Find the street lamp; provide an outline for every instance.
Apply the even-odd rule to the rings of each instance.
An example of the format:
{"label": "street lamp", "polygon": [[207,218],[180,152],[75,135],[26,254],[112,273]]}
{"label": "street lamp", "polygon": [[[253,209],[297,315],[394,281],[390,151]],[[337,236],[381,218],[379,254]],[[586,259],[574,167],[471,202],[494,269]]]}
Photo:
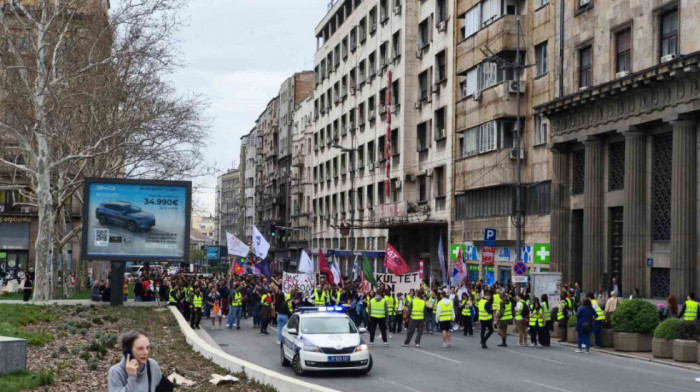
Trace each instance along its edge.
{"label": "street lamp", "polygon": [[[348,152],[350,159],[350,178],[351,182],[352,202],[353,200],[352,207],[350,213],[351,214],[350,223],[350,252],[351,250],[350,263],[354,256],[354,221],[356,200],[355,193],[355,180],[354,157],[354,152],[359,150],[356,148],[350,148],[342,146],[336,142],[331,145],[332,148],[337,148],[344,152]],[[351,142],[355,138],[351,138]]]}

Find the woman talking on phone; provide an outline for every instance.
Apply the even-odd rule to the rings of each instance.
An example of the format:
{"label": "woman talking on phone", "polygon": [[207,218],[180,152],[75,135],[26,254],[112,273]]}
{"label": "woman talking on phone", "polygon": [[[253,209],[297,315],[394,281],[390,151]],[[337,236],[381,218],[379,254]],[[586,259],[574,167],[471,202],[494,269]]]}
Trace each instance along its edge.
{"label": "woman talking on phone", "polygon": [[148,338],[143,331],[133,330],[123,334],[122,339],[123,359],[117,364],[112,366],[109,371],[108,382],[109,392],[149,392],[156,391],[162,379],[161,369],[156,361],[148,358],[150,350],[150,343]]}

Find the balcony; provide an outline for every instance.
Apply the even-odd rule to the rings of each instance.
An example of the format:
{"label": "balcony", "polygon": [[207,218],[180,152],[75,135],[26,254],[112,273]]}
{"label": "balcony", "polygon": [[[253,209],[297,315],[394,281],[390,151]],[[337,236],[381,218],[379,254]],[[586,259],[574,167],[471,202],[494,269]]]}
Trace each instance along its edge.
{"label": "balcony", "polygon": [[[521,26],[527,26],[527,16],[505,15],[503,16],[459,43],[457,47],[457,72],[459,73],[469,69],[483,61],[486,57],[490,56],[489,51],[493,53],[497,54],[503,51],[515,51],[517,47],[517,39],[516,18],[521,18]],[[527,30],[522,28],[521,37],[521,50],[525,50],[525,42],[527,42],[527,36],[523,33]]]}
{"label": "balcony", "polygon": [[[476,93],[480,95],[480,100],[475,100],[472,95],[457,101],[456,112],[456,130],[462,130],[467,129],[485,122],[506,117],[516,117],[517,113],[516,96],[513,92],[509,92],[511,81],[505,81],[491,87]],[[521,97],[521,113],[526,113],[527,101],[524,94]]]}

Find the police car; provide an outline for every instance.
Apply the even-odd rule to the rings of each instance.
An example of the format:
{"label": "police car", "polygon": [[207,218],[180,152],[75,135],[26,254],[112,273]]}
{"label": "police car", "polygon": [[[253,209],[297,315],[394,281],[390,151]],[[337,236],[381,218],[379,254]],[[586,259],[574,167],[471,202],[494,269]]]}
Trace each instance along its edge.
{"label": "police car", "polygon": [[335,370],[355,370],[364,374],[369,373],[372,367],[372,358],[365,343],[359,334],[367,332],[365,328],[356,328],[355,324],[344,312],[344,306],[328,306],[326,307],[302,308],[291,316],[288,323],[282,331],[282,340],[280,346],[281,362],[283,366],[291,366],[296,374],[300,376],[309,372]]}

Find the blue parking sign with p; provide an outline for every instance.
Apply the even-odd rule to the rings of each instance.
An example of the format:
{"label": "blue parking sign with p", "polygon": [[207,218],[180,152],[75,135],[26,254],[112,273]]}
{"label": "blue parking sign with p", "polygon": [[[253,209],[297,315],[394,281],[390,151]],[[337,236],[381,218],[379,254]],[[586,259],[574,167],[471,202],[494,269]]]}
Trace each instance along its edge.
{"label": "blue parking sign with p", "polygon": [[484,230],[484,240],[487,241],[495,241],[496,239],[496,233],[497,233],[496,229],[490,229],[488,228]]}

